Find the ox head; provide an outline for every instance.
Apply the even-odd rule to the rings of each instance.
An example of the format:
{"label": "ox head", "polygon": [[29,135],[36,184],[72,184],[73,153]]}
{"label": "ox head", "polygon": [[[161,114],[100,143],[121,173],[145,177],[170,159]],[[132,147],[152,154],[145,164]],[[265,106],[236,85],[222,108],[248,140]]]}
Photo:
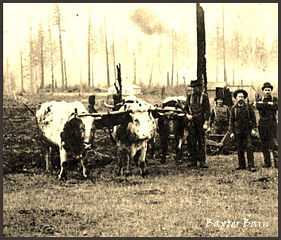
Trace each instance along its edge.
{"label": "ox head", "polygon": [[155,121],[151,116],[148,111],[137,111],[130,113],[127,119],[128,120],[127,125],[127,130],[128,136],[131,141],[134,141],[148,139],[152,138],[156,130],[156,125]]}
{"label": "ox head", "polygon": [[61,138],[64,143],[64,148],[68,151],[73,153],[77,155],[84,153],[84,151],[90,149],[92,146],[94,138],[94,120],[92,117],[88,116],[78,117],[76,112],[73,116],[72,115],[68,121],[67,121],[61,134]]}
{"label": "ox head", "polygon": [[[154,108],[152,105],[134,96],[126,96],[118,106],[115,106],[115,109],[118,109],[117,113],[110,116],[112,122],[119,123],[120,126],[116,127],[113,134],[117,139],[122,140],[130,140],[130,142],[147,139],[149,139],[155,134],[156,130],[156,123],[154,119],[151,114],[150,108]],[[110,107],[109,104],[105,106]]]}

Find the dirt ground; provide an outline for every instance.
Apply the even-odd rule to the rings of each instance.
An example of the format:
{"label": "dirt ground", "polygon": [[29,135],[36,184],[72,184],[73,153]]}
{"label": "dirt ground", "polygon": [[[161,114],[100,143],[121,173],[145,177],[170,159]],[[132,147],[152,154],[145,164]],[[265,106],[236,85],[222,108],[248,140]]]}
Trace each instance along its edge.
{"label": "dirt ground", "polygon": [[[9,172],[4,175],[3,231],[5,236],[57,236],[110,236],[114,237],[121,236],[226,236],[278,236],[278,170],[273,168],[266,169],[262,168],[263,160],[261,153],[254,153],[258,172],[240,171],[235,171],[237,164],[237,155],[222,155],[208,156],[209,169],[200,169],[188,168],[186,161],[181,165],[176,165],[174,159],[174,153],[170,153],[167,164],[160,164],[159,153],[154,160],[148,154],[148,176],[142,178],[138,174],[135,166],[131,177],[116,177],[115,169],[114,147],[106,133],[101,130],[97,133],[97,146],[95,150],[109,156],[110,161],[106,162],[98,158],[89,160],[90,178],[85,180],[75,166],[68,170],[68,177],[66,181],[58,181],[56,172],[47,175],[43,169],[35,165],[21,166],[20,171]],[[6,157],[17,156],[14,161],[20,161],[24,157],[31,161],[37,161],[42,155],[32,155],[32,151],[22,147],[23,154],[14,153],[9,155],[11,148],[7,147],[9,143],[14,143],[16,136],[28,134],[23,130],[21,125],[17,124],[13,134],[9,135],[10,127],[7,122],[4,126],[4,134],[6,138],[6,147],[4,151]],[[44,100],[41,96],[34,100],[34,105]],[[30,144],[29,140],[18,144]],[[6,106],[13,106],[6,100]],[[100,110],[103,103],[98,101]]]}

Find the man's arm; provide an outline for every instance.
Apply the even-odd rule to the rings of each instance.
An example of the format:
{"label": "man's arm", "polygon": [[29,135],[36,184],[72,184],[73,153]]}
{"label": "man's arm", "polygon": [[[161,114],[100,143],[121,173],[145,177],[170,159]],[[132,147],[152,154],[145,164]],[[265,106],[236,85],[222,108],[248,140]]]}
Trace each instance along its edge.
{"label": "man's arm", "polygon": [[208,95],[203,93],[204,94],[203,97],[203,112],[205,121],[207,121],[209,119],[210,115],[210,105]]}
{"label": "man's arm", "polygon": [[253,106],[252,108],[249,104],[249,111],[252,128],[256,128],[257,127],[256,118],[255,111],[254,113]]}
{"label": "man's arm", "polygon": [[214,109],[213,108],[210,115],[209,126],[212,127],[214,121],[215,115]]}
{"label": "man's arm", "polygon": [[232,133],[233,133],[234,127],[234,107],[232,107],[230,111],[229,124],[229,132]]}

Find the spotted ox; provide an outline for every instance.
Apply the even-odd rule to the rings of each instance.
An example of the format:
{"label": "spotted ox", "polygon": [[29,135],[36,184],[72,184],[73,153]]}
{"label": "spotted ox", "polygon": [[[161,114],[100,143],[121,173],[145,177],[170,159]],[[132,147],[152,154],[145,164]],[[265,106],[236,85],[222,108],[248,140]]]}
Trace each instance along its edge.
{"label": "spotted ox", "polygon": [[83,171],[83,177],[87,177],[86,169],[84,161],[87,150],[90,149],[93,140],[94,132],[94,118],[90,116],[78,117],[78,114],[83,114],[88,112],[82,103],[77,101],[72,102],[58,101],[50,101],[42,104],[36,113],[37,124],[48,144],[46,146],[47,148],[45,157],[47,170],[51,168],[50,161],[50,154],[53,147],[58,147],[59,149],[60,165],[59,180],[64,176],[64,172],[65,165],[68,160],[80,160]]}
{"label": "spotted ox", "polygon": [[[114,126],[112,136],[117,146],[117,150],[118,164],[119,168],[118,173],[120,175],[128,175],[130,172],[130,161],[135,160],[136,164],[139,168],[141,176],[144,176],[146,171],[146,158],[148,143],[148,141],[155,137],[156,131],[156,123],[150,111],[149,111],[152,106],[146,102],[133,96],[126,96],[123,100],[119,107],[118,111],[123,112],[127,112],[127,114],[123,116],[123,122],[118,126]],[[124,158],[126,161],[126,168],[124,172],[123,163]]]}
{"label": "spotted ox", "polygon": [[[161,163],[166,163],[166,157],[168,150],[169,140],[175,140],[176,144],[176,161],[181,162],[183,150],[182,149],[183,144],[187,137],[188,131],[187,132],[188,127],[188,123],[184,115],[185,114],[180,112],[183,111],[186,99],[186,97],[182,96],[177,96],[173,97],[167,97],[162,103],[162,109],[165,111],[161,113],[161,111],[157,113],[158,119],[158,132],[160,137],[161,153]],[[179,110],[179,113],[175,112]]]}

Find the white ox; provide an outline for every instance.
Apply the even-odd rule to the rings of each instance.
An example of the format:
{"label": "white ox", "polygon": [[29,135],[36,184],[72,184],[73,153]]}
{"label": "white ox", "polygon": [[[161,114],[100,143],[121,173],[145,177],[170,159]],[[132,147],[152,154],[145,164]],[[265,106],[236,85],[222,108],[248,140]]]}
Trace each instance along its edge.
{"label": "white ox", "polygon": [[156,123],[150,111],[153,107],[152,105],[144,101],[133,96],[128,96],[123,99],[124,100],[119,110],[121,112],[127,112],[127,113],[122,124],[113,128],[113,133],[112,135],[117,145],[117,154],[119,166],[119,174],[123,175],[123,160],[122,153],[124,153],[125,160],[127,160],[126,169],[125,174],[129,174],[130,170],[130,162],[134,159],[140,169],[140,173],[143,177],[145,173],[146,161],[146,155],[147,151],[148,141],[154,137],[156,133]]}
{"label": "white ox", "polygon": [[[83,171],[83,176],[87,178],[85,163],[84,164],[85,153],[91,146],[93,138],[93,124],[94,118],[90,116],[84,116],[80,118],[76,115],[79,114],[88,113],[88,112],[82,103],[77,101],[72,102],[58,101],[50,101],[42,104],[36,112],[37,123],[44,136],[50,144],[49,143],[46,159],[46,167],[49,171],[50,155],[52,148],[54,145],[59,147],[60,165],[61,169],[58,177],[61,179],[64,174],[64,166],[65,162],[71,159],[80,159]],[[74,114],[76,110],[78,114]]]}

